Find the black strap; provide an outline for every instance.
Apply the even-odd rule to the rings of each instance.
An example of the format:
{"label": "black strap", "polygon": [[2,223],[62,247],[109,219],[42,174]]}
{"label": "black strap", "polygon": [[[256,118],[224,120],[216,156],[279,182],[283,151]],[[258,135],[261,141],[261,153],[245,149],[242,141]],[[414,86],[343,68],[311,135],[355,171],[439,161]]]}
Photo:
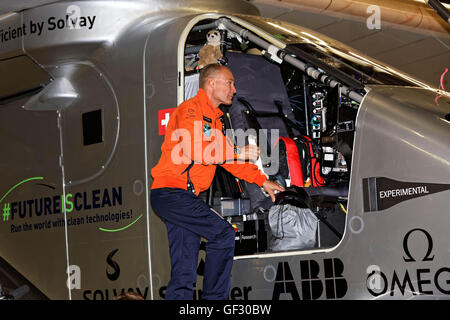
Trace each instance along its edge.
{"label": "black strap", "polygon": [[185,174],[183,173],[187,172],[187,190],[191,192],[195,193],[195,189],[193,184],[190,178],[189,171],[193,166],[194,165],[194,161],[192,159],[192,161],[188,166],[181,174]]}
{"label": "black strap", "polygon": [[225,114],[223,115],[219,118],[222,124],[222,132],[225,137],[226,137],[226,129],[225,122],[224,118]]}
{"label": "black strap", "polygon": [[[257,130],[256,131],[257,143],[261,148],[260,141],[260,132],[262,136],[263,135],[264,135],[261,130],[262,128],[258,120],[257,121],[257,116],[258,114],[252,106],[248,101],[241,97],[237,97],[238,101],[247,109],[247,112],[244,112],[244,115],[247,122],[249,128]],[[271,147],[270,142],[267,137],[268,136],[263,136],[262,139],[266,141],[267,147],[267,154],[269,158],[271,155],[272,148]]]}
{"label": "black strap", "polygon": [[193,167],[194,163],[193,159],[192,161],[189,165],[181,174],[185,174],[183,173],[188,172],[189,175],[189,170]]}
{"label": "black strap", "polygon": [[291,120],[287,118],[288,117],[284,115],[283,110],[283,106],[282,102],[278,100],[274,100],[274,104],[275,104],[278,110],[278,116],[280,117],[284,124],[289,137],[294,137],[294,135],[291,127],[292,125],[289,121]]}

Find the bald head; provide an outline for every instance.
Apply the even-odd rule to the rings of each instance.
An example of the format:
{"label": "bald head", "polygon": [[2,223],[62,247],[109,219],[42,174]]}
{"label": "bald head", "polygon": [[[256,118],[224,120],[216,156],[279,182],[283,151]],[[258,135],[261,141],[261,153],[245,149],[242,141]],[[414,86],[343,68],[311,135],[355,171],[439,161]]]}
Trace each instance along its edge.
{"label": "bald head", "polygon": [[199,80],[199,87],[205,91],[214,106],[217,107],[221,104],[231,105],[233,96],[236,92],[234,84],[234,77],[231,71],[227,67],[217,64],[210,64],[201,70]]}
{"label": "bald head", "polygon": [[206,66],[200,71],[199,82],[199,87],[203,89],[205,89],[207,80],[210,78],[213,78],[217,76],[221,71],[226,70],[230,71],[229,70],[228,68],[222,65],[218,64],[214,63],[216,64],[210,64]]}

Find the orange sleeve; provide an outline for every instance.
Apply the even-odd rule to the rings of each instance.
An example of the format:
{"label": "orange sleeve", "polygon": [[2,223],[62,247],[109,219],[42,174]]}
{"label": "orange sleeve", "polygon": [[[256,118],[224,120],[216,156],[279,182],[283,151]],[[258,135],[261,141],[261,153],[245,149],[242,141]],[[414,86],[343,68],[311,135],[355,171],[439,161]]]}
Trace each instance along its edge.
{"label": "orange sleeve", "polygon": [[268,178],[264,173],[262,173],[256,165],[248,162],[242,162],[236,161],[238,162],[221,164],[221,166],[235,176],[250,183],[254,183],[261,187]]}

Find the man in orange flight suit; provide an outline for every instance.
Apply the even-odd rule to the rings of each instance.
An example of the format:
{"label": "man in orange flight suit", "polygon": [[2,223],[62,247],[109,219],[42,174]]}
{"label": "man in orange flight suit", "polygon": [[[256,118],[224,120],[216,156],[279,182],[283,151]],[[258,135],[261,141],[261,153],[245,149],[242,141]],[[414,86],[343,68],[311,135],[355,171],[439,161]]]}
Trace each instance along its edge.
{"label": "man in orange flight suit", "polygon": [[215,173],[216,165],[220,165],[237,177],[251,183],[255,183],[260,186],[275,200],[275,191],[285,191],[279,184],[270,180],[253,164],[245,160],[255,161],[259,156],[259,148],[251,145],[238,149],[223,133],[220,118],[223,114],[218,105],[231,105],[235,93],[234,78],[230,70],[224,66],[213,64],[205,67],[200,74],[199,84],[200,88],[196,96],[182,103],[171,115],[161,149],[162,153],[159,162],[152,170],[153,183],[151,189],[151,203],[154,210],[166,224],[168,232],[171,261],[171,277],[165,295],[165,299],[193,299],[193,285],[196,281],[196,272],[201,235],[207,239],[202,299],[228,299],[230,284],[230,277],[234,254],[235,231],[230,224],[208,206],[204,201],[197,197],[199,193],[209,188]]}

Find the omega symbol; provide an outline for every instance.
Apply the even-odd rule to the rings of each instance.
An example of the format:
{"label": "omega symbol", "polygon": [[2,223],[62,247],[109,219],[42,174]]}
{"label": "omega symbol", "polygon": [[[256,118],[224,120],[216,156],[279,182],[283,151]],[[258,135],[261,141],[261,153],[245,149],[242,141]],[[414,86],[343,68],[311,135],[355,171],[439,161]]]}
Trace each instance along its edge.
{"label": "omega symbol", "polygon": [[407,262],[414,262],[416,261],[412,256],[409,250],[408,244],[408,240],[410,236],[413,232],[418,231],[422,232],[426,236],[428,243],[428,248],[426,254],[422,260],[423,261],[433,261],[435,255],[431,256],[430,256],[432,252],[433,246],[433,241],[431,236],[426,230],[418,228],[417,228],[410,230],[405,236],[403,241],[403,245],[404,251],[407,257],[403,257],[404,261]]}

